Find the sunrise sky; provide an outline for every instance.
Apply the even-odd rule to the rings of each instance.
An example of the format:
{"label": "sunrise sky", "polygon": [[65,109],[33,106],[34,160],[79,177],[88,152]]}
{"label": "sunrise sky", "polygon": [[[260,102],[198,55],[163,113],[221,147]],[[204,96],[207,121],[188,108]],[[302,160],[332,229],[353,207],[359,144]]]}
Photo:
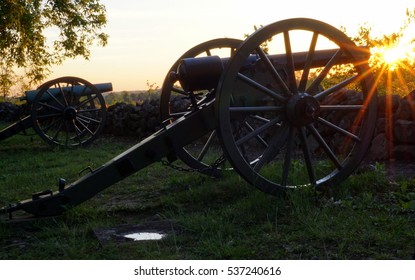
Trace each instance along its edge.
{"label": "sunrise sky", "polygon": [[147,81],[161,86],[168,70],[178,57],[192,47],[207,40],[224,37],[243,39],[244,34],[252,33],[254,25],[266,25],[279,20],[296,17],[308,17],[326,22],[338,28],[344,25],[350,35],[354,34],[358,27],[366,22],[373,27],[375,34],[387,34],[398,30],[403,23],[406,9],[414,10],[415,6],[414,0],[380,1],[354,0],[344,1],[322,0],[258,0],[252,1],[230,0],[169,0],[100,0],[106,5],[108,22],[104,31],[109,34],[109,43],[105,48],[97,47],[92,48],[92,56],[88,62],[83,59],[67,60],[63,65],[52,68],[53,72],[49,79],[68,75],[81,77],[95,83],[112,82],[115,91],[145,90]]}

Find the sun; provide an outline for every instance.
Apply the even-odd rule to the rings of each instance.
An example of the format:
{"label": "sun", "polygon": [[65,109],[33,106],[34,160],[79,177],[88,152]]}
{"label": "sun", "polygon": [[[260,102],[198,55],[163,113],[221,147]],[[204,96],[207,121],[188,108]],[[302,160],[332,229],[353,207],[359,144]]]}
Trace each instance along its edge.
{"label": "sun", "polygon": [[405,32],[405,33],[398,41],[393,44],[379,47],[375,48],[374,51],[376,53],[380,63],[384,65],[388,70],[393,71],[400,67],[405,62],[413,62],[415,58],[414,40],[411,33]]}
{"label": "sun", "polygon": [[406,59],[404,58],[408,57],[408,53],[406,49],[402,46],[395,46],[397,47],[388,48],[384,50],[383,57],[384,60],[387,64],[392,65],[397,63],[401,60]]}
{"label": "sun", "polygon": [[380,55],[381,61],[381,62],[385,64],[389,70],[393,71],[400,66],[400,64],[404,61],[409,59],[413,59],[414,54],[412,46],[404,44],[397,44],[399,45],[391,46],[387,46],[377,49],[378,54]]}

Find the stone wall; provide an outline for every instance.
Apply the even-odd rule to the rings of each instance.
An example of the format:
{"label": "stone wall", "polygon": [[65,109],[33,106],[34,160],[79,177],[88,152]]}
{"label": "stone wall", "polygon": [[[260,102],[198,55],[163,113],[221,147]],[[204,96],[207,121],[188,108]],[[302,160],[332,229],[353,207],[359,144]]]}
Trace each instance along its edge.
{"label": "stone wall", "polygon": [[5,122],[12,122],[16,121],[23,115],[24,115],[26,110],[27,110],[26,106],[19,106],[13,103],[7,102],[0,102],[0,121]]}
{"label": "stone wall", "polygon": [[[375,132],[367,158],[370,160],[382,161],[390,159],[403,160],[411,160],[415,159],[415,91],[403,98],[396,95],[384,96],[378,98],[378,115]],[[108,107],[108,115],[106,127],[104,133],[119,136],[130,136],[135,137],[139,140],[143,139],[161,128],[159,108],[159,100],[147,100],[139,104],[132,104],[118,103]],[[29,109],[25,106],[20,106],[10,103],[5,102],[0,104],[0,121],[13,122],[28,113]],[[361,103],[361,95],[352,91],[332,96],[328,102],[335,104],[357,104]],[[345,126],[353,121],[348,119],[347,114],[341,112],[333,116],[342,118],[342,122]],[[180,98],[173,101],[173,106],[181,107],[186,106]]]}
{"label": "stone wall", "polygon": [[154,100],[147,101],[142,104],[137,104],[135,105],[123,103],[118,103],[108,107],[107,122],[104,133],[120,136],[133,136],[141,139],[146,137],[156,131],[160,128],[160,120],[158,101]]}
{"label": "stone wall", "polygon": [[[144,139],[158,130],[162,127],[160,118],[159,99],[150,99],[134,105],[133,104],[117,103],[108,107],[107,124],[104,133],[120,136],[130,136],[137,137],[138,140]],[[172,99],[171,104],[176,111],[183,111],[188,104],[188,101],[178,97]]]}
{"label": "stone wall", "polygon": [[385,160],[390,159],[407,160],[411,160],[415,159],[415,91],[403,98],[395,95],[379,97],[378,104],[378,117],[376,125],[376,130],[372,141],[372,145],[368,154],[368,158],[372,160]]}

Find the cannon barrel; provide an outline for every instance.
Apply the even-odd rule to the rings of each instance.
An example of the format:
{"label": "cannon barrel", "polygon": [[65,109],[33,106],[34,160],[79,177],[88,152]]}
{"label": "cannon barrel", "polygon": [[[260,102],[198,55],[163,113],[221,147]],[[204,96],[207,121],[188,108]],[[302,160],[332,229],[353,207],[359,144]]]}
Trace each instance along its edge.
{"label": "cannon barrel", "polygon": [[[83,85],[74,85],[76,86],[65,88],[66,87],[60,88],[52,88],[48,90],[49,94],[55,96],[59,95],[62,91],[69,90],[73,90],[74,94],[77,95],[84,95],[91,94],[92,92],[90,88]],[[26,91],[24,96],[19,99],[24,100],[25,100],[30,104],[32,104],[36,96],[39,91],[39,89],[35,90],[32,90]],[[98,84],[94,84],[94,85],[100,93],[109,92],[113,90],[113,88],[112,83],[100,83]],[[42,100],[40,101],[49,101],[47,100],[51,98],[49,95],[44,95]]]}
{"label": "cannon barrel", "polygon": [[[205,57],[186,58],[181,61],[176,72],[172,78],[178,80],[185,91],[209,90],[216,88],[224,68],[230,58],[221,58],[217,56],[209,56]],[[335,56],[339,49],[329,49],[325,50],[319,50],[314,52],[312,57],[311,68],[324,67]],[[295,70],[302,70],[307,62],[309,56],[309,52],[297,52],[292,54],[292,58]],[[286,54],[278,54],[276,55],[269,55],[268,57],[277,70],[284,69],[288,62]],[[358,61],[367,61],[370,56],[370,50],[365,47],[359,47],[359,50],[362,55]],[[351,63],[352,61],[346,52],[336,59],[336,64],[342,64]],[[244,67],[248,67],[261,60],[258,55],[251,55],[246,61]]]}

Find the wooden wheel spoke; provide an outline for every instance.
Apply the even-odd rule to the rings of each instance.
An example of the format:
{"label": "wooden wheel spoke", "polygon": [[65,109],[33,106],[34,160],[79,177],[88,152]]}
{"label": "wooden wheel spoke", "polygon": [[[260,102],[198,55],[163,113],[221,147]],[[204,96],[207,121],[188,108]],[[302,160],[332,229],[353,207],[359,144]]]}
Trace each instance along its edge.
{"label": "wooden wheel spoke", "polygon": [[279,86],[281,87],[283,91],[287,96],[291,96],[292,94],[289,88],[280,75],[270,60],[268,56],[263,50],[260,46],[256,50],[259,56],[272,76]]}
{"label": "wooden wheel spoke", "polygon": [[315,184],[316,182],[316,178],[314,169],[312,161],[312,158],[308,142],[306,136],[305,130],[302,126],[302,128],[300,128],[300,139],[304,157],[309,178],[311,184]]}
{"label": "wooden wheel spoke", "polygon": [[352,139],[357,142],[360,142],[361,140],[358,136],[336,125],[320,117],[318,118],[318,122],[328,127],[337,132],[342,134],[347,137]]}
{"label": "wooden wheel spoke", "polygon": [[41,106],[49,108],[59,112],[62,112],[63,110],[63,108],[59,108],[54,106],[47,103],[41,102],[39,102],[39,106],[40,104]]}
{"label": "wooden wheel spoke", "polygon": [[248,116],[254,120],[259,121],[263,123],[268,123],[270,120],[266,118],[262,117],[264,116],[254,115],[250,115],[251,116]]}
{"label": "wooden wheel spoke", "polygon": [[238,73],[238,79],[239,79],[247,84],[253,88],[258,90],[265,94],[265,95],[269,96],[274,99],[278,101],[283,102],[287,99],[280,94],[273,91],[244,75],[240,73]]}
{"label": "wooden wheel spoke", "polygon": [[40,119],[44,119],[51,118],[60,117],[63,115],[60,113],[54,113],[56,114],[52,114],[38,115],[37,118]]}
{"label": "wooden wheel spoke", "polygon": [[73,119],[72,124],[74,128],[76,136],[75,137],[77,140],[78,138],[78,143],[81,144],[82,144],[82,132],[76,124],[75,119],[74,121]]}
{"label": "wooden wheel spoke", "polygon": [[321,112],[322,111],[358,111],[365,110],[365,106],[363,105],[320,105]]}
{"label": "wooden wheel spoke", "polygon": [[[78,122],[82,127],[83,128],[91,135],[93,135],[91,136],[95,135],[95,133],[89,129],[89,127],[81,121],[77,120]],[[75,129],[79,131],[81,134],[82,132],[82,130],[78,128],[75,122],[74,123]]]}
{"label": "wooden wheel spoke", "polygon": [[287,63],[286,65],[288,74],[288,89],[289,87],[291,93],[296,94],[298,93],[297,85],[296,80],[295,73],[294,60],[293,56],[289,31],[284,31],[284,40],[286,53]]}
{"label": "wooden wheel spoke", "polygon": [[251,107],[247,106],[243,107],[231,107],[229,108],[230,112],[238,112],[247,113],[266,112],[281,112],[283,108],[280,106],[257,106]]}
{"label": "wooden wheel spoke", "polygon": [[291,159],[294,147],[294,137],[295,131],[294,127],[290,126],[289,129],[288,136],[286,142],[287,146],[285,155],[284,159],[282,176],[281,185],[286,186],[287,186],[287,184],[289,172],[291,165]]}
{"label": "wooden wheel spoke", "polygon": [[[333,93],[343,88],[359,79],[359,76],[353,76],[339,83],[332,87],[319,93],[315,94],[315,98],[320,101],[332,93]],[[311,90],[310,92],[312,92]],[[311,89],[311,86],[310,87]]]}
{"label": "wooden wheel spoke", "polygon": [[217,134],[215,129],[211,134],[210,134],[208,139],[204,145],[197,158],[198,161],[202,161],[203,160],[205,156],[212,144]]}
{"label": "wooden wheel spoke", "polygon": [[299,86],[299,91],[301,92],[305,92],[307,85],[308,80],[314,56],[314,54],[318,38],[318,33],[314,32],[307,56],[306,61],[302,74]]}
{"label": "wooden wheel spoke", "polygon": [[69,105],[69,103],[63,90],[60,84],[61,83],[58,83],[58,87],[61,94],[64,102],[66,104],[62,105],[65,107]]}
{"label": "wooden wheel spoke", "polygon": [[342,169],[342,165],[335,154],[317,130],[312,124],[308,125],[307,126],[307,127],[313,136],[319,144],[323,149],[326,154],[336,167],[338,170]]}
{"label": "wooden wheel spoke", "polygon": [[[62,104],[62,102],[54,95],[56,94],[52,94],[49,90],[46,90],[46,93],[58,104],[61,108],[65,108],[66,106],[66,104]],[[61,91],[62,95],[63,95],[62,89]],[[57,109],[60,110],[62,109]]]}
{"label": "wooden wheel spoke", "polygon": [[51,128],[55,126],[58,122],[62,122],[62,120],[60,117],[59,119],[55,119],[54,121],[44,128],[41,128],[42,132],[46,135]]}
{"label": "wooden wheel spoke", "polygon": [[307,90],[307,92],[311,94],[317,92],[318,88],[323,80],[328,74],[331,69],[336,63],[342,55],[343,54],[343,50],[341,49],[339,49],[335,54],[329,61],[321,72],[309,87]]}
{"label": "wooden wheel spoke", "polygon": [[[269,146],[268,145],[266,141],[259,135],[257,135],[256,138],[259,142],[261,144],[265,147]],[[245,120],[244,126],[251,132],[255,131],[255,129],[246,121]]]}
{"label": "wooden wheel spoke", "polygon": [[89,122],[93,122],[99,124],[103,122],[99,119],[92,118],[87,116],[84,116],[78,113],[77,118],[78,119],[85,121],[89,123]]}
{"label": "wooden wheel spoke", "polygon": [[269,128],[277,124],[280,120],[279,118],[275,118],[269,122],[257,128],[241,138],[236,141],[236,145],[240,146],[241,145],[253,138],[255,137]]}
{"label": "wooden wheel spoke", "polygon": [[74,90],[74,85],[75,87],[74,83],[71,83],[71,85],[70,89],[71,89],[69,93],[69,105],[73,104],[73,103],[75,99]]}
{"label": "wooden wheel spoke", "polygon": [[271,140],[269,142],[267,147],[256,163],[253,169],[255,172],[259,173],[263,166],[267,163],[271,161],[280,151],[283,145],[285,144],[290,130],[287,124],[283,124],[278,132],[273,135]]}
{"label": "wooden wheel spoke", "polygon": [[96,95],[88,95],[90,96],[86,99],[82,101],[78,104],[77,103],[77,108],[81,108],[83,106],[88,103],[92,104],[91,105],[95,103],[93,101],[99,97]]}
{"label": "wooden wheel spoke", "polygon": [[[65,122],[61,119],[58,127],[54,136],[50,138],[54,141],[58,141],[58,137],[60,133]],[[46,136],[46,133],[45,134]]]}

